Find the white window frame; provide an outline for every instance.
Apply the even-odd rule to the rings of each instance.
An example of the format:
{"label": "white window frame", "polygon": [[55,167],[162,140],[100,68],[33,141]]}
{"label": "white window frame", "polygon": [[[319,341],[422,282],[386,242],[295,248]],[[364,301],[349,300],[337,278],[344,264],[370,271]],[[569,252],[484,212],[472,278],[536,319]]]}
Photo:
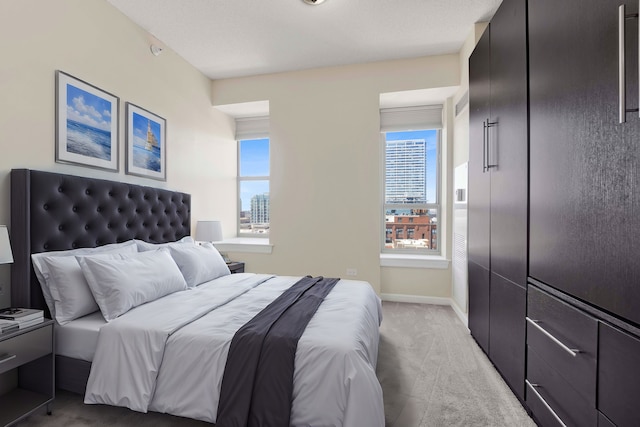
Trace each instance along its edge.
{"label": "white window frame", "polygon": [[[237,219],[236,236],[240,238],[261,238],[268,239],[270,235],[270,227],[265,233],[243,234],[240,231],[240,217],[242,209],[241,194],[241,188],[242,182],[257,181],[268,181],[270,190],[270,175],[260,176],[241,176],[241,141],[261,139],[269,139],[269,163],[271,160],[271,140],[269,134],[269,116],[261,116],[259,117],[254,117],[236,118],[236,125],[237,157],[237,213],[236,217]],[[271,221],[271,209],[269,209],[269,224]],[[269,173],[271,170],[271,165],[269,165]]]}
{"label": "white window frame", "polygon": [[[382,180],[382,204],[381,216],[382,229],[380,233],[381,239],[381,254],[442,255],[442,245],[441,230],[443,221],[442,216],[443,212],[441,203],[442,199],[442,118],[443,105],[437,106],[427,106],[381,109],[381,147],[382,159],[381,163]],[[422,203],[410,204],[386,203],[386,132],[418,131],[420,130],[435,130],[437,134],[436,189],[436,203]],[[436,240],[436,249],[394,248],[386,248],[386,238],[387,232],[386,211],[392,209],[404,210],[413,209],[436,210],[437,225]],[[412,223],[415,228],[416,223]]]}

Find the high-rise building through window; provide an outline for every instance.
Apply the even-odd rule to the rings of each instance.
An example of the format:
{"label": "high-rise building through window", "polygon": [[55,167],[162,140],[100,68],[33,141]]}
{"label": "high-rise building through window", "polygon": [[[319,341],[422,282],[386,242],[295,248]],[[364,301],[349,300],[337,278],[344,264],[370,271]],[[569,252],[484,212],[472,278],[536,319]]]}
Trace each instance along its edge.
{"label": "high-rise building through window", "polygon": [[387,203],[427,203],[426,186],[426,143],[424,139],[409,139],[405,140],[392,140],[386,142],[386,147],[385,194]]}
{"label": "high-rise building through window", "polygon": [[254,195],[251,199],[251,208],[250,212],[251,218],[251,224],[269,224],[269,193],[268,193]]}

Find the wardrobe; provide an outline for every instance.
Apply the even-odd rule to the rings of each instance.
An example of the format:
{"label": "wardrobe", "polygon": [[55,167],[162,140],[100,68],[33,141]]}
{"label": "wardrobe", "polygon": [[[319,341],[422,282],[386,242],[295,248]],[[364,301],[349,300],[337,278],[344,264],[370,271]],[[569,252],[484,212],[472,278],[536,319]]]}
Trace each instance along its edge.
{"label": "wardrobe", "polygon": [[[640,426],[640,182],[639,49],[638,2],[602,0],[504,0],[470,59],[469,262],[469,325],[472,335],[540,426]],[[524,54],[525,119],[524,158],[509,151],[513,139],[501,133],[507,119],[500,107],[504,95],[515,97],[504,74],[520,61]],[[524,48],[505,66],[494,60],[496,27],[502,23],[503,9],[512,11],[509,16],[520,23],[520,37],[524,37]],[[512,350],[513,364],[523,367],[523,378],[507,377],[503,360],[492,354],[496,334],[503,334],[507,327],[512,333],[512,345],[521,347],[522,352]],[[508,250],[511,260],[524,258],[524,283],[514,276],[506,276],[502,256]],[[503,164],[522,164],[524,173],[510,176],[513,181],[509,191],[496,182]],[[522,289],[523,293],[503,293],[502,279]],[[501,240],[500,235],[523,235],[525,239]],[[524,5],[524,22],[514,12]],[[525,212],[523,223],[521,209],[523,187]],[[522,308],[521,312],[512,308],[505,309],[501,304]],[[513,117],[518,109],[510,108],[509,113]]]}
{"label": "wardrobe", "polygon": [[527,103],[526,0],[505,0],[486,29],[470,59],[470,140],[468,213],[469,217],[468,245],[469,309],[469,325],[472,335],[494,364],[518,398],[524,401],[526,287],[527,279]]}

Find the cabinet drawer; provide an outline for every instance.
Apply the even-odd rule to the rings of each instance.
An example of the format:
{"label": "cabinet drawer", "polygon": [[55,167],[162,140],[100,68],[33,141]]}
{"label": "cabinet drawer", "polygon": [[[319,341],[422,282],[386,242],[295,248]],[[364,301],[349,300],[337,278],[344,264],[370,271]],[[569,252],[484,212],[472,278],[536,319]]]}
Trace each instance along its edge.
{"label": "cabinet drawer", "polygon": [[612,327],[602,322],[600,326],[599,351],[598,382],[598,409],[616,425],[620,427],[640,425],[640,339]]}
{"label": "cabinet drawer", "polygon": [[0,354],[8,354],[10,357],[3,357],[0,363],[0,374],[46,355],[52,352],[52,324],[26,333],[18,335],[0,342]]}
{"label": "cabinet drawer", "polygon": [[528,287],[527,344],[538,356],[551,366],[594,408],[596,404],[596,384],[598,333],[598,321],[593,317],[576,308],[533,286]]}
{"label": "cabinet drawer", "polygon": [[[528,390],[526,399],[544,399],[548,405],[563,421],[567,425],[590,427],[597,427],[597,412],[595,408],[583,395],[578,393],[555,369],[544,361],[529,346],[527,357],[527,387],[534,387],[537,395]],[[531,408],[537,416],[535,409]]]}
{"label": "cabinet drawer", "polygon": [[526,402],[528,407],[531,411],[538,425],[546,427],[564,427],[565,423],[560,418],[531,384],[532,383],[526,382]]}
{"label": "cabinet drawer", "polygon": [[598,427],[616,427],[607,417],[602,414],[603,413],[598,412]]}

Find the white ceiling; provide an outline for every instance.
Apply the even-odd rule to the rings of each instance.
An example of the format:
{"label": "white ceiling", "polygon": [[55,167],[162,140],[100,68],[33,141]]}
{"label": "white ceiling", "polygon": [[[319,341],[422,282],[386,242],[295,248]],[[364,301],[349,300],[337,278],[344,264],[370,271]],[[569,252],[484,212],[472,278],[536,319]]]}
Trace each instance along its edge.
{"label": "white ceiling", "polygon": [[502,0],[326,0],[322,5],[310,6],[299,0],[106,0],[157,39],[163,45],[170,48],[210,78],[219,79],[321,67],[407,58],[458,52],[467,36],[471,33],[474,23],[489,20]]}

